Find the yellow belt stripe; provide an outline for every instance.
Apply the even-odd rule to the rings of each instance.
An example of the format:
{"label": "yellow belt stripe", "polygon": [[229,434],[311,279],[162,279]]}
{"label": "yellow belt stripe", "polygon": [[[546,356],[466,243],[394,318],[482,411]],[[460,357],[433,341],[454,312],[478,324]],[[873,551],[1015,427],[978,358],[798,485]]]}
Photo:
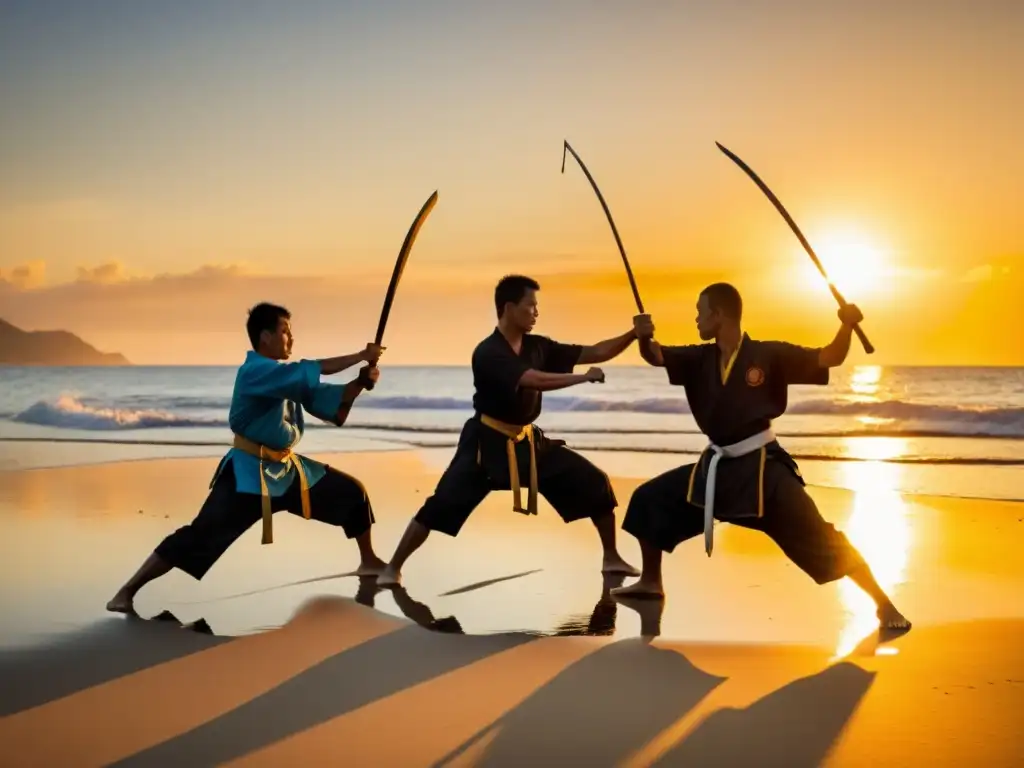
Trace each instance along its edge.
{"label": "yellow belt stripe", "polygon": [[256,457],[260,460],[259,470],[261,495],[262,519],[262,544],[273,544],[272,517],[272,503],[264,473],[264,461],[290,464],[295,467],[299,478],[302,513],[305,519],[311,519],[311,508],[308,479],[298,456],[289,449],[277,450],[266,447],[235,433],[233,443],[233,447]]}
{"label": "yellow belt stripe", "polygon": [[[502,434],[507,437],[506,446],[509,465],[510,485],[514,496],[513,503],[513,511],[533,515],[537,515],[538,497],[538,483],[533,424],[523,426],[510,424],[494,419],[486,415],[481,414],[480,420],[486,426]],[[525,438],[529,442],[530,472],[527,508],[522,508],[521,488],[515,450],[516,444]]]}

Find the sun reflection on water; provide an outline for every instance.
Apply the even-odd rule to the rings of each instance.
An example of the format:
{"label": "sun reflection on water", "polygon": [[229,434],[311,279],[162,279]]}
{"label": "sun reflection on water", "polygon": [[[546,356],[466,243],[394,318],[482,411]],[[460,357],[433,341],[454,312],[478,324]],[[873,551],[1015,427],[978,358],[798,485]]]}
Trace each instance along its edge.
{"label": "sun reflection on water", "polygon": [[850,388],[854,393],[863,397],[871,397],[873,400],[878,393],[882,370],[881,366],[873,365],[861,365],[855,367],[851,376],[850,383]]}
{"label": "sun reflection on water", "polygon": [[[911,536],[907,505],[897,490],[902,466],[885,462],[906,452],[906,439],[880,437],[858,439],[855,453],[871,460],[843,463],[844,484],[854,492],[854,502],[852,514],[843,531],[868,563],[881,587],[888,593],[904,581]],[[877,628],[874,602],[848,578],[839,583],[839,595],[848,618],[837,642],[836,658],[850,654],[862,639]]]}

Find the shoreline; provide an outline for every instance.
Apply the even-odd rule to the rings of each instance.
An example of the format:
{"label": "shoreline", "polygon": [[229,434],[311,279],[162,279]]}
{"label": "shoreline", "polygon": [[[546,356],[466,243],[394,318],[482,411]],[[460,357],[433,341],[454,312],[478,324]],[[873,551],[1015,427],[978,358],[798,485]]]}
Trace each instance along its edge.
{"label": "shoreline", "polygon": [[[109,455],[86,457],[74,451],[55,461],[44,455],[12,465],[17,460],[0,452],[0,475],[13,472],[77,467],[96,467],[110,464],[222,457],[231,446],[221,441],[126,440],[115,438],[43,437],[0,437],[0,444],[22,445],[44,448],[48,445],[67,447],[93,445],[113,449]],[[843,464],[852,467],[855,474],[881,467],[935,470],[951,467],[982,469],[1017,473],[1024,482],[1024,460],[962,461],[925,462],[843,456],[808,457],[790,452],[803,468],[807,487],[851,491],[860,478],[843,478],[835,471],[824,473],[814,471],[818,466],[841,471]],[[605,468],[602,464],[610,464],[609,475],[620,474],[626,469],[629,479],[639,481],[653,477],[669,467],[696,461],[697,453],[656,450],[641,451],[603,447],[597,449],[568,446]],[[345,435],[346,448],[339,450],[331,447],[311,445],[300,453],[311,457],[332,456],[336,460],[365,453],[416,454],[435,460],[443,455],[447,459],[455,445],[418,443],[392,441]],[[893,489],[908,497],[1024,503],[1024,497],[961,493],[931,489]],[[645,474],[639,467],[649,465],[651,470]],[[1008,488],[1015,485],[1012,479],[1004,483]],[[134,449],[131,453],[116,449]]]}

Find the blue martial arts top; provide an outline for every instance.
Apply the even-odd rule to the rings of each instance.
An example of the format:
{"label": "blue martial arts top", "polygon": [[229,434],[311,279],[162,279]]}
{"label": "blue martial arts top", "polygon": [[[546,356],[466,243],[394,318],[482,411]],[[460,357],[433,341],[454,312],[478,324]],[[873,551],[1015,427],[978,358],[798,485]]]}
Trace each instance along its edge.
{"label": "blue martial arts top", "polygon": [[[229,414],[229,425],[233,433],[273,450],[293,449],[304,433],[303,409],[323,421],[332,421],[340,407],[344,386],[320,382],[320,364],[312,359],[281,363],[250,350],[236,375]],[[213,480],[231,462],[238,492],[260,495],[260,458],[237,448],[231,448],[221,462]],[[296,470],[291,462],[275,462],[264,459],[263,464],[264,478],[270,497],[283,496],[295,478]],[[298,456],[311,488],[327,473],[324,464],[302,456]]]}

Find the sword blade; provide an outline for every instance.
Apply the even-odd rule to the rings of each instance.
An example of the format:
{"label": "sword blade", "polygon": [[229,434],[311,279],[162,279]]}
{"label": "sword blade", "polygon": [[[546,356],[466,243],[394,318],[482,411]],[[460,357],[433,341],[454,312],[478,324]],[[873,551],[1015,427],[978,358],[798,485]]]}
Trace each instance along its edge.
{"label": "sword blade", "polygon": [[[824,278],[831,292],[841,308],[848,303],[831,280],[807,239],[781,202],[760,177],[738,156],[720,143],[716,141],[716,146],[748,175],[772,203],[785,220],[802,245],[816,267]],[[858,323],[853,329],[861,342],[866,352],[870,354],[874,352],[874,348]]]}
{"label": "sword blade", "polygon": [[378,345],[382,344],[384,332],[394,300],[398,284],[402,275],[414,242],[421,227],[436,203],[438,198],[438,192],[434,191],[421,208],[409,229],[400,250],[387,291],[379,321],[375,341]]}
{"label": "sword blade", "polygon": [[640,314],[644,314],[643,304],[622,242],[608,206],[596,182],[579,156],[565,139],[563,149],[562,173],[564,174],[565,167],[566,151],[572,154],[580,166],[597,196],[610,225],[624,264],[629,282]]}
{"label": "sword blade", "polygon": [[[384,332],[395,297],[398,284],[403,273],[416,237],[423,223],[436,203],[439,193],[435,190],[421,208],[409,229],[400,250],[387,291],[381,313],[375,338],[375,343],[380,346],[383,340]],[[374,389],[375,384],[371,382],[365,389],[369,390]]]}

